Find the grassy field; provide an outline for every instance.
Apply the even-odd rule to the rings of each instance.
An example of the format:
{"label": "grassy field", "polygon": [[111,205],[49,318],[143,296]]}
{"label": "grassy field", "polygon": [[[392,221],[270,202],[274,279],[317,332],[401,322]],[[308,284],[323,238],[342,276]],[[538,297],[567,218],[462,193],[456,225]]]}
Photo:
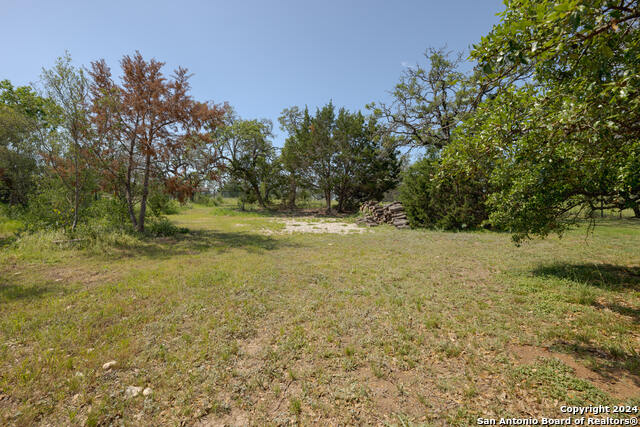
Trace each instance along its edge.
{"label": "grassy field", "polygon": [[288,424],[473,425],[477,417],[561,417],[560,405],[640,403],[640,221],[605,219],[588,238],[582,228],[564,236],[513,246],[508,234],[485,232],[451,233],[378,227],[361,234],[283,234],[282,217],[257,212],[244,214],[230,207],[194,206],[169,219],[191,231],[171,238],[139,239],[122,235],[97,247],[83,249],[36,236],[0,241],[0,425],[241,425]]}

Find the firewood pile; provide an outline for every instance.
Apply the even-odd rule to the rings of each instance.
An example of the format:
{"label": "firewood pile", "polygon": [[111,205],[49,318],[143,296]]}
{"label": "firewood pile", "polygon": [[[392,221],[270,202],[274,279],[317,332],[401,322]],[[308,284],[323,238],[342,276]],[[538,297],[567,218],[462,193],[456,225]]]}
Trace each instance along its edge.
{"label": "firewood pile", "polygon": [[384,223],[393,225],[398,228],[409,228],[409,223],[403,205],[399,202],[394,202],[388,205],[382,205],[375,201],[367,201],[361,205],[360,210],[363,217],[356,221],[359,224],[373,227]]}

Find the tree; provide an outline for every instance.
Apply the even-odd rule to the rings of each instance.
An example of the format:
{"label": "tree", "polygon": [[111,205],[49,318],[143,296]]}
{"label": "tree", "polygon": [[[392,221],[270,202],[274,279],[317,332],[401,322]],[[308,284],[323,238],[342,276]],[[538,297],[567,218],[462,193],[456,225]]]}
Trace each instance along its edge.
{"label": "tree", "polygon": [[352,210],[366,200],[381,200],[385,192],[395,187],[399,181],[400,163],[396,149],[385,145],[379,131],[375,118],[366,119],[361,112],[352,113],[341,107],[335,124],[334,137],[336,145],[334,190],[338,201],[338,211],[343,212]]}
{"label": "tree", "polygon": [[[575,222],[584,210],[632,208],[638,215],[640,200],[638,157],[640,150],[640,65],[637,59],[640,55],[640,8],[637,0],[553,1],[509,0],[501,22],[471,52],[486,75],[485,80],[494,82],[532,73],[525,87],[502,87],[501,92],[510,91],[523,113],[517,129],[484,140],[486,146],[498,146],[507,153],[491,175],[497,189],[488,199],[491,211],[490,220],[493,224],[512,230],[516,241],[534,235],[544,236],[552,232],[560,233]],[[512,127],[510,115],[497,112],[490,120],[494,126],[506,129]]]}
{"label": "tree", "polygon": [[227,161],[231,177],[245,184],[245,189],[250,191],[263,209],[267,207],[270,195],[274,188],[279,185],[278,178],[280,167],[274,148],[269,140],[272,134],[272,123],[268,120],[244,120],[232,118],[230,124],[219,130],[217,135],[221,148],[222,157]]}
{"label": "tree", "polygon": [[45,159],[64,185],[72,190],[72,206],[73,218],[71,227],[74,231],[78,223],[82,192],[87,189],[87,178],[82,176],[89,170],[87,160],[88,141],[90,137],[89,108],[89,82],[83,70],[75,68],[71,63],[71,58],[68,53],[64,57],[58,58],[53,68],[49,70],[43,69],[41,78],[46,96],[59,106],[59,122],[57,138],[45,138],[41,145]]}
{"label": "tree", "polygon": [[400,163],[396,148],[388,144],[375,118],[371,117],[367,118],[360,112],[353,113],[341,107],[336,116],[332,102],[316,110],[314,117],[310,115],[307,108],[292,107],[284,110],[279,120],[282,127],[289,134],[281,155],[283,167],[287,174],[289,201],[289,207],[295,206],[295,193],[298,188],[310,188],[324,196],[326,210],[330,212],[333,196],[337,198],[339,212],[353,210],[360,202],[372,199],[381,200],[386,191],[396,186],[399,176]]}
{"label": "tree", "polygon": [[40,96],[29,86],[14,87],[8,80],[2,80],[0,84],[0,201],[13,205],[26,205],[31,194],[35,187],[35,180],[38,167],[38,142],[50,132],[56,119],[57,110],[54,104],[49,100]]}
{"label": "tree", "polygon": [[327,213],[331,211],[332,192],[334,184],[335,172],[335,158],[337,154],[337,148],[333,133],[335,126],[335,110],[332,102],[317,110],[316,115],[310,120],[309,131],[309,138],[305,148],[305,153],[308,157],[309,163],[309,169],[312,175],[313,183],[317,191],[324,196],[326,209]]}
{"label": "tree", "polygon": [[434,147],[440,150],[451,142],[453,131],[458,124],[473,111],[487,91],[486,86],[480,86],[476,84],[477,75],[467,76],[458,70],[462,60],[462,54],[451,59],[451,53],[442,48],[436,49],[431,48],[424,53],[429,66],[427,70],[419,65],[407,67],[391,94],[393,100],[391,104],[373,103],[366,106],[373,111],[374,116],[384,121],[386,133],[398,137],[393,141],[399,145],[414,147]]}
{"label": "tree", "polygon": [[299,107],[295,106],[283,110],[279,118],[281,129],[287,132],[288,136],[281,151],[280,158],[283,169],[287,176],[288,185],[285,191],[287,198],[287,206],[291,209],[296,208],[296,198],[299,190],[310,186],[307,177],[307,173],[309,166],[308,158],[305,154],[309,141],[311,120],[307,107],[303,112]]}
{"label": "tree", "polygon": [[[163,178],[165,192],[183,202],[188,199],[193,201],[196,193],[203,191],[206,186],[220,179],[223,166],[223,158],[215,138],[212,133],[203,133],[195,136],[191,135],[185,136],[181,144],[175,145],[168,155],[162,156],[159,160],[160,173]],[[223,108],[227,109],[226,104]]]}
{"label": "tree", "polygon": [[[104,60],[93,62],[90,74],[92,78],[91,92],[93,97],[92,118],[97,137],[93,152],[106,177],[105,184],[117,194],[123,195],[126,202],[131,223],[139,231],[143,231],[151,179],[157,178],[167,185],[171,183],[158,167],[159,161],[168,159],[184,148],[185,144],[201,144],[207,141],[206,134],[221,125],[225,109],[217,105],[193,101],[189,94],[189,75],[185,68],[178,68],[169,80],[162,73],[163,63],[153,59],[145,61],[140,52],[132,56],[124,56],[120,63],[123,73],[121,85],[115,84],[109,68]],[[135,214],[136,202],[140,207],[138,219]],[[185,180],[180,184],[188,185]]]}

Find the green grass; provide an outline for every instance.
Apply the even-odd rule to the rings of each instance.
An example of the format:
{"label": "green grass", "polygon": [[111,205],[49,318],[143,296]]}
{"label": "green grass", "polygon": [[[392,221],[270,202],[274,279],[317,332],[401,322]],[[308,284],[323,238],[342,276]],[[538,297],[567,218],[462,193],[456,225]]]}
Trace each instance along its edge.
{"label": "green grass", "polygon": [[[0,248],[0,424],[95,425],[174,425],[201,421],[232,424],[309,424],[470,425],[479,416],[559,416],[560,404],[636,402],[640,396],[618,397],[601,384],[588,381],[558,360],[536,359],[524,364],[515,357],[512,345],[545,347],[609,378],[640,377],[640,224],[635,220],[609,218],[586,240],[584,228],[569,233],[562,239],[551,238],[514,247],[508,234],[485,232],[451,233],[378,227],[365,234],[276,234],[283,227],[278,217],[260,212],[241,212],[228,203],[217,207],[194,205],[169,218],[176,226],[189,228],[189,233],[153,239],[118,236],[90,247],[55,243],[55,234],[28,236]],[[152,395],[126,398],[127,386],[151,387]],[[116,359],[116,367],[104,371],[102,364]]]}
{"label": "green grass", "polygon": [[16,220],[12,220],[7,218],[0,215],[0,237],[5,237],[15,233],[22,229],[22,223]]}

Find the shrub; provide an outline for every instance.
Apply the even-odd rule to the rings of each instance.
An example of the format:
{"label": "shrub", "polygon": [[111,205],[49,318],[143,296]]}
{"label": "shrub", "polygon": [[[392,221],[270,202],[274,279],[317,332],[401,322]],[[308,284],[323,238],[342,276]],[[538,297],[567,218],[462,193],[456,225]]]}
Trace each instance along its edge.
{"label": "shrub", "polygon": [[208,194],[201,194],[199,193],[194,196],[194,203],[195,203],[211,207],[215,207],[220,206],[223,202],[223,198],[221,194],[217,194],[216,196],[212,196]]}
{"label": "shrub", "polygon": [[400,189],[400,198],[405,208],[409,220],[412,227],[421,227],[456,230],[479,227],[487,217],[485,206],[486,190],[481,183],[476,182],[464,173],[454,168],[444,168],[442,160],[435,157],[426,157],[411,166],[405,171]]}
{"label": "shrub", "polygon": [[122,229],[130,229],[126,203],[118,198],[108,196],[96,197],[84,212],[85,224],[99,228]]}
{"label": "shrub", "polygon": [[155,191],[150,194],[148,201],[148,205],[150,209],[153,216],[159,217],[163,215],[170,215],[179,213],[179,209],[180,207],[179,202],[174,199],[169,195],[161,191]]}
{"label": "shrub", "polygon": [[163,217],[161,218],[152,219],[148,224],[146,228],[146,233],[153,236],[160,237],[167,237],[174,236],[180,233],[187,233],[189,229],[182,227],[177,227],[166,218]]}
{"label": "shrub", "polygon": [[67,199],[67,190],[58,180],[41,180],[38,184],[37,191],[31,195],[28,203],[24,209],[14,212],[24,221],[27,231],[33,231],[45,229],[63,229],[71,226],[73,219],[73,213],[69,208],[69,203]]}

